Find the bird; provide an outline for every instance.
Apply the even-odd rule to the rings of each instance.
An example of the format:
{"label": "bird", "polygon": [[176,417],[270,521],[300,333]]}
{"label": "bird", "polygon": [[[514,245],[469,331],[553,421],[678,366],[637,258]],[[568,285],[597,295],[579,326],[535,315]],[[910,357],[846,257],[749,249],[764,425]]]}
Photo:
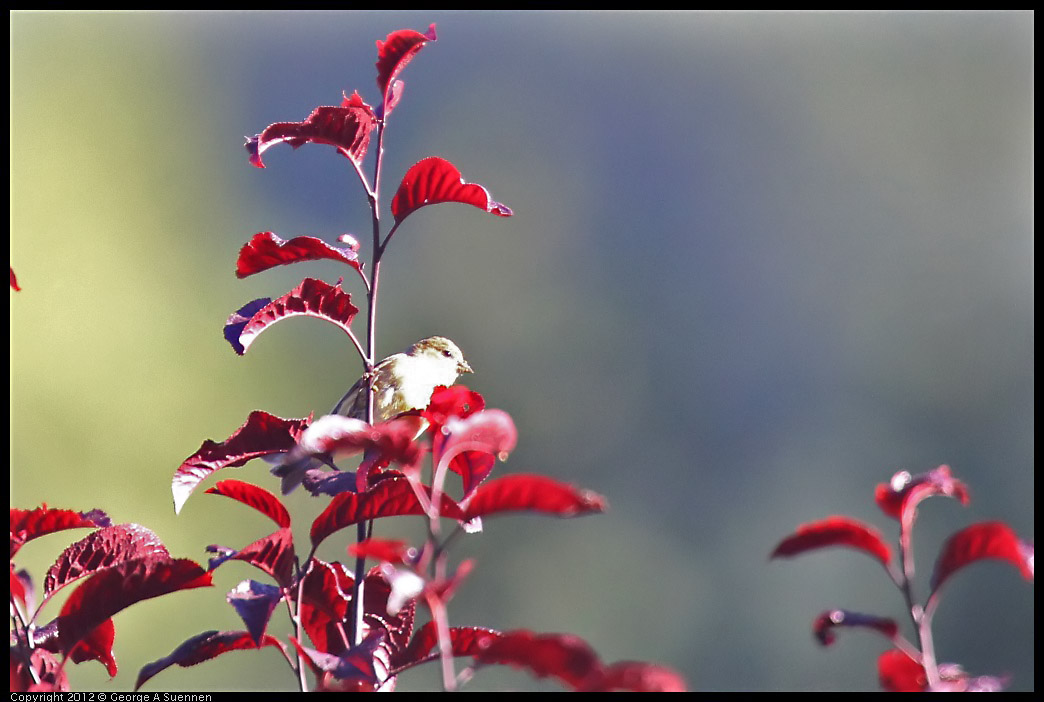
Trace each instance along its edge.
{"label": "bird", "polygon": [[372,377],[374,390],[374,422],[386,421],[406,411],[425,409],[436,386],[451,386],[460,374],[473,372],[458,346],[447,337],[433,336],[418,341],[402,352],[391,355],[376,364],[371,372],[363,375],[336,404],[331,413],[366,420],[367,391]]}
{"label": "bird", "polygon": [[[472,373],[473,369],[465,359],[461,350],[452,340],[441,336],[432,336],[420,340],[401,352],[393,354],[382,360],[356,381],[329,413],[366,421],[367,417],[367,396],[371,381],[373,385],[373,423],[386,421],[404,412],[425,409],[436,386],[451,386],[462,373]],[[282,493],[287,494],[301,482],[307,471],[323,465],[323,461],[314,457],[302,457],[299,448],[286,454],[280,464],[273,468],[271,472],[282,479]],[[421,433],[427,425],[425,421],[421,426]]]}

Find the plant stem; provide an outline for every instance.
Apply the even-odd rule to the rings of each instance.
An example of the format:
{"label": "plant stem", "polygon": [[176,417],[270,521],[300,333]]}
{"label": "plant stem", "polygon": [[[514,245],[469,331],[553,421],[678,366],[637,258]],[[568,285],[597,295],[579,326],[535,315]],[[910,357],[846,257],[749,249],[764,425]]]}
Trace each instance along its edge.
{"label": "plant stem", "polygon": [[[371,259],[370,283],[367,289],[367,340],[365,362],[367,374],[372,371],[376,362],[376,316],[379,286],[380,266],[383,249],[381,242],[380,213],[380,179],[383,149],[384,120],[378,120],[373,183],[372,190],[368,190],[367,195],[370,203],[373,241]],[[354,572],[354,582],[352,604],[352,618],[350,626],[352,644],[358,646],[361,642],[363,633],[365,557],[357,557]],[[374,420],[374,379],[371,374],[368,386],[366,406],[366,422],[372,426]],[[372,523],[360,522],[357,526],[357,544],[365,541],[372,530]]]}

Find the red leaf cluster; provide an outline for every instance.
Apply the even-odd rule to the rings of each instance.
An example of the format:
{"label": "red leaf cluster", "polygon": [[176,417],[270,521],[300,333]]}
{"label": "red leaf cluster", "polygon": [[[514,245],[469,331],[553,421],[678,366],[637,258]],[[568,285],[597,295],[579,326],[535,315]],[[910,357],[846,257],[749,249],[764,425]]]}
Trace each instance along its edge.
{"label": "red leaf cluster", "polygon": [[477,664],[504,664],[527,669],[539,677],[555,677],[576,691],[595,692],[627,691],[646,692],[683,692],[687,690],[684,680],[675,672],[667,668],[646,663],[625,661],[605,666],[587,643],[578,637],[565,634],[535,634],[529,631],[520,630],[487,637],[479,643],[480,652],[475,656]]}
{"label": "red leaf cluster", "polygon": [[920,630],[924,665],[917,655],[916,647],[901,636],[896,622],[890,618],[832,609],[819,615],[813,623],[813,633],[822,646],[833,644],[838,627],[864,628],[876,631],[890,639],[897,648],[882,655],[878,662],[880,682],[884,689],[894,691],[925,691],[930,687],[936,691],[995,691],[1003,688],[1007,680],[993,676],[971,677],[954,664],[937,664],[930,634],[931,622],[938,603],[939,590],[945,581],[961,568],[983,559],[995,559],[1012,563],[1027,580],[1033,580],[1033,546],[1020,540],[1010,527],[1000,522],[989,522],[972,525],[952,535],[941,548],[930,583],[931,591],[925,604],[913,602],[911,593],[914,568],[911,548],[913,527],[919,503],[930,496],[951,497],[966,505],[970,499],[965,483],[953,477],[948,466],[942,465],[931,471],[915,476],[903,471],[896,473],[889,484],[879,484],[875,491],[875,501],[885,514],[901,522],[899,543],[901,568],[891,566],[891,552],[875,529],[855,520],[837,516],[803,526],[778,544],[771,557],[792,556],[828,546],[844,546],[859,549],[873,556],[885,566],[896,587],[904,594],[912,619]]}
{"label": "red leaf cluster", "polygon": [[357,93],[345,98],[340,106],[318,106],[304,121],[276,123],[269,126],[258,135],[248,138],[245,145],[251,164],[259,168],[265,168],[261,156],[267,149],[276,144],[286,142],[296,149],[307,143],[316,143],[332,145],[343,155],[357,164],[364,159],[369,143],[372,130],[376,127],[377,119],[372,108],[364,102]]}

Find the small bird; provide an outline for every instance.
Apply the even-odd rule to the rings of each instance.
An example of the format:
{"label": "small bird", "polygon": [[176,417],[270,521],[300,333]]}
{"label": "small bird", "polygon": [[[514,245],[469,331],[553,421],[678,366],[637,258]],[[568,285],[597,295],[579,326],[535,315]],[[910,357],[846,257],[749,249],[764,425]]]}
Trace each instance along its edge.
{"label": "small bird", "polygon": [[374,388],[374,405],[373,418],[375,422],[384,421],[409,410],[426,408],[435,387],[452,385],[461,373],[474,372],[454,342],[445,337],[433,336],[418,341],[403,352],[394,354],[377,363],[371,372],[362,376],[348,391],[335,406],[331,413],[365,420],[368,384],[372,376]]}
{"label": "small bird", "polygon": [[[388,420],[406,411],[426,409],[435,387],[452,385],[461,373],[473,373],[472,369],[455,343],[446,337],[433,336],[418,341],[402,352],[391,355],[376,364],[372,370],[359,378],[335,406],[330,413],[365,420],[368,388],[372,378],[374,390],[373,403],[373,423]],[[282,490],[285,495],[299,484],[308,470],[321,466],[323,462],[316,458],[302,458],[296,449],[284,456],[284,462],[271,470],[273,474],[283,479]]]}

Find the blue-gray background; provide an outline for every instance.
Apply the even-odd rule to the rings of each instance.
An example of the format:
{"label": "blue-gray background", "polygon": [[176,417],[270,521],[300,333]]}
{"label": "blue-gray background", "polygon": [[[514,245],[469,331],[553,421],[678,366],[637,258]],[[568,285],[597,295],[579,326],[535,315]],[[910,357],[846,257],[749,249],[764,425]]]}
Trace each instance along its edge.
{"label": "blue-gray background", "polygon": [[[837,606],[902,617],[901,600],[873,560],[845,550],[769,563],[770,549],[798,524],[841,512],[897,531],[872,503],[873,488],[900,468],[920,472],[947,462],[972,488],[970,508],[939,499],[923,504],[916,543],[921,593],[944,535],[975,520],[1004,519],[1026,537],[1033,531],[1033,16],[1027,13],[889,14],[348,12],[344,13],[12,14],[11,257],[25,291],[11,295],[12,505],[93,508],[154,528],[177,555],[202,559],[205,544],[244,545],[271,529],[266,520],[227,500],[197,493],[175,519],[169,493],[171,472],[206,438],[223,439],[255,408],[290,417],[327,409],[361,370],[342,334],[316,320],[285,321],[239,359],[220,337],[224,317],[251,298],[283,294],[305,274],[333,280],[342,272],[330,263],[281,268],[240,282],[232,274],[238,248],[254,233],[367,236],[370,215],[352,169],[328,147],[274,148],[263,171],[248,166],[241,139],[276,121],[295,120],[355,89],[375,104],[374,41],[394,30],[438,24],[439,39],[408,65],[405,95],[386,132],[385,196],[413,162],[431,154],[447,158],[517,212],[504,220],[458,204],[423,209],[401,227],[383,270],[378,350],[383,356],[433,332],[457,339],[478,372],[467,381],[517,420],[521,443],[504,470],[541,472],[597,490],[612,503],[609,514],[567,522],[523,516],[488,521],[485,534],[458,542],[455,553],[479,564],[451,607],[453,623],[578,633],[608,661],[642,658],[672,665],[697,689],[875,689],[880,638],[856,633],[826,651],[813,644],[808,625],[818,611]],[[1009,566],[986,562],[952,580],[935,624],[939,656],[979,673],[1012,673],[1015,688],[1033,687],[1033,589]],[[217,586],[138,604],[116,618],[121,675],[110,684],[96,663],[72,671],[78,689],[129,690],[138,668],[201,630],[238,626],[222,593],[256,572],[233,564],[218,572]],[[293,678],[269,649],[163,673],[145,689],[293,689]],[[514,671],[482,671],[473,689],[557,688]],[[72,536],[64,533],[27,546],[20,561],[41,572]],[[297,494],[289,501],[302,539],[318,505]],[[259,463],[224,475],[274,486]],[[429,687],[436,678],[426,672],[403,677],[405,689]],[[392,533],[418,537],[419,524],[409,523]]]}

